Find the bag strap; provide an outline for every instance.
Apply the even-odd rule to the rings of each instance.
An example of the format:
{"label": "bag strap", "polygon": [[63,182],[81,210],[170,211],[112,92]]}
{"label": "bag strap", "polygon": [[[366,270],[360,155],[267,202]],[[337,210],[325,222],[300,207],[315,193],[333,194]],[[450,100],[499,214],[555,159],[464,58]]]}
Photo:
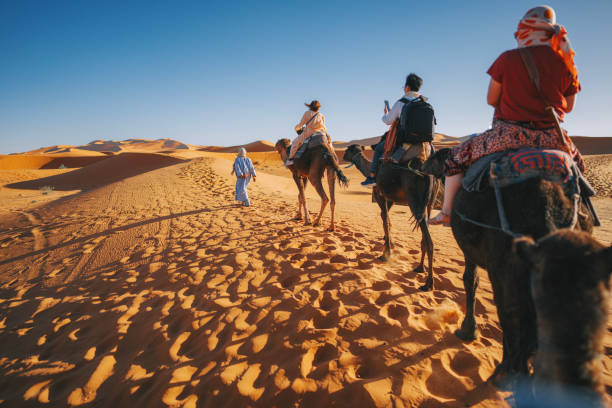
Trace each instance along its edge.
{"label": "bag strap", "polygon": [[305,126],[309,126],[308,125],[319,113],[320,112],[316,112],[315,115],[312,116],[308,121],[309,122],[306,122]]}
{"label": "bag strap", "polygon": [[518,50],[531,82],[537,90],[539,97],[544,105],[544,108],[549,114],[553,120],[558,134],[563,144],[568,144],[564,133],[561,127],[559,118],[554,108],[546,98],[542,92],[540,85],[539,73],[531,52],[526,48],[519,48]]}

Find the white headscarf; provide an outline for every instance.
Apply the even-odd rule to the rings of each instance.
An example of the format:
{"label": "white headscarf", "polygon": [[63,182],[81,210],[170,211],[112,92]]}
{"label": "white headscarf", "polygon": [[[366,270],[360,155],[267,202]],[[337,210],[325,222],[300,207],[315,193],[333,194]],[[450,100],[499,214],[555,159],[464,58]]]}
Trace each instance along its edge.
{"label": "white headscarf", "polygon": [[247,153],[245,148],[242,147],[238,149],[238,157],[246,157],[246,153]]}

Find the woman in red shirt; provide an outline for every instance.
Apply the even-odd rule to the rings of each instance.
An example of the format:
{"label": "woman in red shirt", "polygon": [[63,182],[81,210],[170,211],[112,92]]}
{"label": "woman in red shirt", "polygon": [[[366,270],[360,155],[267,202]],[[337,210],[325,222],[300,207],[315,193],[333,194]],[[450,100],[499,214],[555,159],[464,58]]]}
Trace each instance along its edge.
{"label": "woman in red shirt", "polygon": [[429,220],[429,224],[449,224],[454,196],[461,186],[464,171],[478,159],[492,153],[526,147],[557,149],[567,152],[573,157],[581,171],[584,171],[584,163],[574,143],[565,135],[564,142],[560,139],[549,113],[545,111],[543,102],[532,83],[517,48],[528,47],[539,73],[541,91],[544,96],[555,109],[560,119],[574,107],[576,93],[580,90],[577,72],[573,59],[574,53],[567,38],[565,29],[557,24],[554,10],[547,6],[540,6],[529,10],[521,20],[515,35],[518,47],[501,54],[487,72],[491,77],[487,97],[487,103],[495,108],[493,124],[492,129],[486,131],[453,148],[445,164],[446,179],[444,201],[442,211],[435,217]]}

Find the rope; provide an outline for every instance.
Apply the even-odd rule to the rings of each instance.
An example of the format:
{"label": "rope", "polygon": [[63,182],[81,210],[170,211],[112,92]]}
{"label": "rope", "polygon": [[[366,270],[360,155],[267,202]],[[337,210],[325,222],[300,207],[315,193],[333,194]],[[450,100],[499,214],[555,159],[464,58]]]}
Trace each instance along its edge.
{"label": "rope", "polygon": [[407,170],[420,177],[424,177],[427,175],[426,174],[420,171],[409,166],[403,166],[396,164],[392,162],[386,162],[385,164],[400,170]]}

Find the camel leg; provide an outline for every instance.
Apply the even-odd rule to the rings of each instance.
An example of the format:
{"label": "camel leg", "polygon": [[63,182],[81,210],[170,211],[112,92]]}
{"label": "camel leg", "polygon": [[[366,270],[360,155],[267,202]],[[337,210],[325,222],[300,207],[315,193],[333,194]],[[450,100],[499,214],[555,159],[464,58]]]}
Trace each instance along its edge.
{"label": "camel leg", "polygon": [[420,265],[414,271],[423,271],[424,257],[427,253],[428,261],[428,273],[425,284],[419,288],[422,291],[428,291],[433,290],[434,286],[433,275],[433,248],[434,250],[433,242],[428,229],[427,222],[424,217],[419,223],[422,235],[421,246],[421,258]]}
{"label": "camel leg", "polygon": [[318,176],[310,172],[309,179],[311,183],[319,195],[321,199],[321,204],[320,211],[313,225],[314,226],[318,226],[324,210],[329,200],[325,191],[322,184],[322,176]]}
{"label": "camel leg", "polygon": [[308,179],[304,177],[302,179],[301,177],[302,189],[302,205],[304,213],[305,225],[309,225],[311,224],[310,215],[308,211],[306,198],[305,195],[305,191],[308,184]]}
{"label": "camel leg", "polygon": [[334,170],[328,167],[327,172],[327,176],[330,198],[331,222],[328,231],[334,231],[335,229],[335,182],[336,176]]}
{"label": "camel leg", "polygon": [[304,193],[302,183],[302,179],[294,173],[293,176],[295,182],[298,189],[298,208],[295,220],[302,220],[302,210],[304,198]]}
{"label": "camel leg", "polygon": [[390,232],[389,211],[393,203],[387,200],[383,197],[377,194],[376,198],[378,203],[381,210],[381,216],[383,224],[384,234],[384,248],[383,253],[379,259],[384,261],[388,261],[391,257],[391,247],[392,245],[390,236]]}
{"label": "camel leg", "polygon": [[427,211],[426,215],[428,220],[431,216],[431,211],[435,203],[440,185],[440,181],[436,178],[432,177],[433,188],[432,189],[432,194],[429,199],[427,206]]}
{"label": "camel leg", "polygon": [[455,332],[456,336],[465,341],[473,341],[476,337],[476,325],[474,313],[475,299],[475,293],[479,283],[478,277],[476,273],[476,264],[466,258],[465,259],[465,268],[463,276],[464,287],[466,294],[466,314],[460,328]]}
{"label": "camel leg", "polygon": [[529,375],[528,361],[535,351],[537,340],[535,314],[530,292],[529,273],[516,273],[522,267],[515,262],[510,261],[500,265],[491,265],[490,268],[494,273],[489,272],[489,277],[497,280],[491,280],[494,291],[494,296],[498,311],[498,316],[503,333],[503,359],[489,379],[494,385],[501,389],[510,389],[517,378]]}

